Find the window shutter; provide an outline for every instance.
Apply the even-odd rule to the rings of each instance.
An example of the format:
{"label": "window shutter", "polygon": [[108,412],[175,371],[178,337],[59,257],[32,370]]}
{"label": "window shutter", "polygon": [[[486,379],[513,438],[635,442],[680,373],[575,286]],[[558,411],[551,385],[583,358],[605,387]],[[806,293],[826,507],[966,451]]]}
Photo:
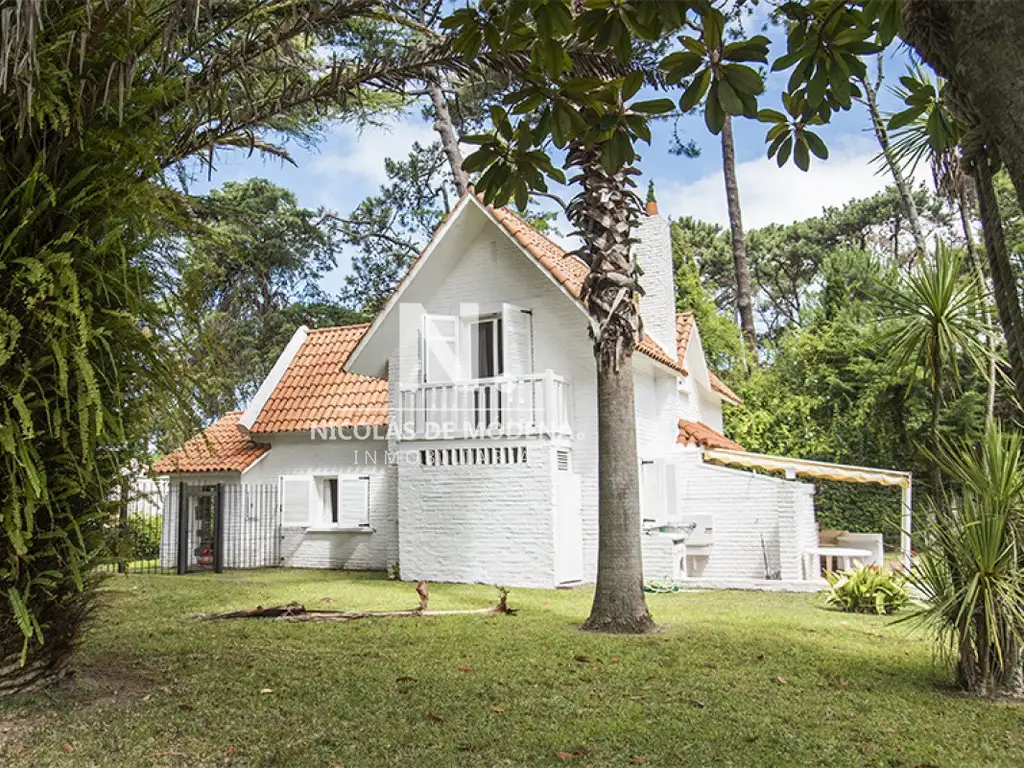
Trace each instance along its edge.
{"label": "window shutter", "polygon": [[448,382],[458,379],[459,373],[458,340],[459,318],[455,316],[439,315],[424,315],[423,319],[421,356],[424,382]]}
{"label": "window shutter", "polygon": [[305,476],[282,476],[281,481],[281,492],[282,522],[284,526],[306,526],[310,524],[311,503],[313,492],[312,478]]}
{"label": "window shutter", "polygon": [[369,477],[340,477],[339,482],[339,499],[340,511],[339,524],[345,527],[355,527],[369,525]]}
{"label": "window shutter", "polygon": [[678,487],[675,461],[670,459],[659,459],[654,461],[644,462],[642,466],[641,481],[642,519],[650,521],[646,525],[663,525],[676,521],[678,517]]}
{"label": "window shutter", "polygon": [[515,376],[532,373],[534,368],[533,357],[532,316],[530,311],[511,304],[502,304],[502,315],[504,359],[504,374],[510,376]]}
{"label": "window shutter", "polygon": [[678,521],[678,505],[679,501],[677,475],[676,472],[677,466],[674,460],[663,460],[664,493],[663,514],[662,522],[667,524]]}

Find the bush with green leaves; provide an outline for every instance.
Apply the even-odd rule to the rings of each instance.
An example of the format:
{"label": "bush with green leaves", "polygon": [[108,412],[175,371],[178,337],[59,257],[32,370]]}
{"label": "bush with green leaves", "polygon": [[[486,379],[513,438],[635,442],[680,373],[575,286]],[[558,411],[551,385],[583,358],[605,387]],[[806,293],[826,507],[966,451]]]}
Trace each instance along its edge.
{"label": "bush with green leaves", "polygon": [[874,613],[881,615],[893,614],[908,604],[911,599],[904,578],[890,570],[873,565],[865,565],[839,572],[826,572],[829,589],[826,599],[827,603],[845,612]]}
{"label": "bush with green leaves", "polygon": [[106,543],[110,558],[117,562],[126,564],[139,560],[150,560],[159,556],[162,531],[162,515],[148,516],[133,514],[123,520],[112,524],[107,532]]}
{"label": "bush with green leaves", "polygon": [[931,505],[930,523],[914,537],[920,554],[909,573],[910,584],[923,595],[924,602],[911,618],[933,632],[956,669],[957,682],[964,690],[983,695],[1023,695],[1022,672],[1024,657],[1024,462],[1020,456],[1024,443],[1022,436],[992,427],[978,446],[945,444],[936,458],[955,490],[942,502]]}
{"label": "bush with green leaves", "polygon": [[66,666],[90,607],[90,571],[104,547],[104,525],[115,512],[110,501],[125,467],[146,462],[156,414],[181,414],[195,382],[169,367],[167,301],[177,277],[153,243],[182,234],[197,225],[181,187],[194,157],[213,165],[215,151],[245,149],[288,159],[287,150],[272,141],[282,136],[310,139],[319,120],[365,115],[375,102],[374,91],[399,89],[406,80],[457,64],[443,45],[374,58],[344,46],[353,24],[400,23],[381,14],[378,0],[349,0],[333,3],[284,3],[268,0],[151,3],[105,1],[77,3],[37,0],[4,7],[0,63],[0,123],[5,127],[0,152],[0,334],[0,694],[46,685]]}

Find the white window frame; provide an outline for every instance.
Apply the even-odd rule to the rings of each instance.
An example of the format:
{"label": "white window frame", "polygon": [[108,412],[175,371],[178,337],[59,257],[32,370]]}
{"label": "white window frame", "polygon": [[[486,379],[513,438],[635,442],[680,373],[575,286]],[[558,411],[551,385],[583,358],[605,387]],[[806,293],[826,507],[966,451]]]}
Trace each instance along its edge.
{"label": "white window frame", "polygon": [[[370,530],[370,489],[371,475],[333,474],[332,475],[311,475],[314,499],[311,503],[311,509],[315,514],[315,518],[310,521],[310,528],[321,531],[341,530],[345,531]],[[354,483],[364,484],[362,491],[365,495],[362,514],[353,515],[346,507],[347,488]],[[331,500],[330,487],[331,480],[337,483],[337,521],[332,521],[330,505]]]}
{"label": "white window frame", "polygon": [[[314,481],[315,489],[319,503],[315,506],[319,509],[320,517],[319,525],[326,527],[334,527],[339,526],[341,518],[340,501],[340,478],[334,475],[329,476],[316,476]],[[333,510],[337,517],[337,521],[331,519],[332,513],[330,506],[332,499],[330,485],[333,480],[335,484],[334,503],[337,509]]]}

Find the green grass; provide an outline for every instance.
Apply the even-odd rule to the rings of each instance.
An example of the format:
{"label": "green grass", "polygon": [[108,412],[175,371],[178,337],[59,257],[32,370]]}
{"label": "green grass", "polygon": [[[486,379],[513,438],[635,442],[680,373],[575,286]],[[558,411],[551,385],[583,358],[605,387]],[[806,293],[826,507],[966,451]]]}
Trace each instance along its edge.
{"label": "green grass", "polygon": [[[0,765],[104,765],[523,766],[851,765],[907,766],[1024,765],[1024,708],[969,699],[952,694],[925,638],[884,618],[826,611],[819,596],[712,592],[654,595],[649,602],[663,632],[642,638],[590,635],[575,629],[587,614],[592,592],[514,590],[509,601],[519,615],[370,619],[344,624],[281,623],[262,620],[198,622],[192,613],[300,601],[309,606],[367,610],[415,606],[413,586],[362,574],[277,570],[194,576],[120,576],[107,581],[105,607],[81,648],[76,683],[50,696],[0,704]],[[494,602],[493,588],[433,584],[431,608],[475,608]]]}

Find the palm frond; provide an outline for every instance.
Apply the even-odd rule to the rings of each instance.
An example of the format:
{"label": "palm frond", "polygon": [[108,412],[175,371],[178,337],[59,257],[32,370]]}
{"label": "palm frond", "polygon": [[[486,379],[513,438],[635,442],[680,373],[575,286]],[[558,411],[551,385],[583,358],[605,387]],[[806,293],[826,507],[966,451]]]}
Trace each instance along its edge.
{"label": "palm frond", "polygon": [[885,303],[883,337],[895,365],[900,368],[913,368],[915,372],[922,370],[934,381],[937,366],[948,366],[957,374],[963,357],[983,372],[987,367],[990,352],[984,341],[985,334],[991,331],[980,318],[984,292],[973,275],[965,273],[962,255],[939,241],[933,257],[920,255],[913,271],[894,286],[879,283],[881,299]]}

